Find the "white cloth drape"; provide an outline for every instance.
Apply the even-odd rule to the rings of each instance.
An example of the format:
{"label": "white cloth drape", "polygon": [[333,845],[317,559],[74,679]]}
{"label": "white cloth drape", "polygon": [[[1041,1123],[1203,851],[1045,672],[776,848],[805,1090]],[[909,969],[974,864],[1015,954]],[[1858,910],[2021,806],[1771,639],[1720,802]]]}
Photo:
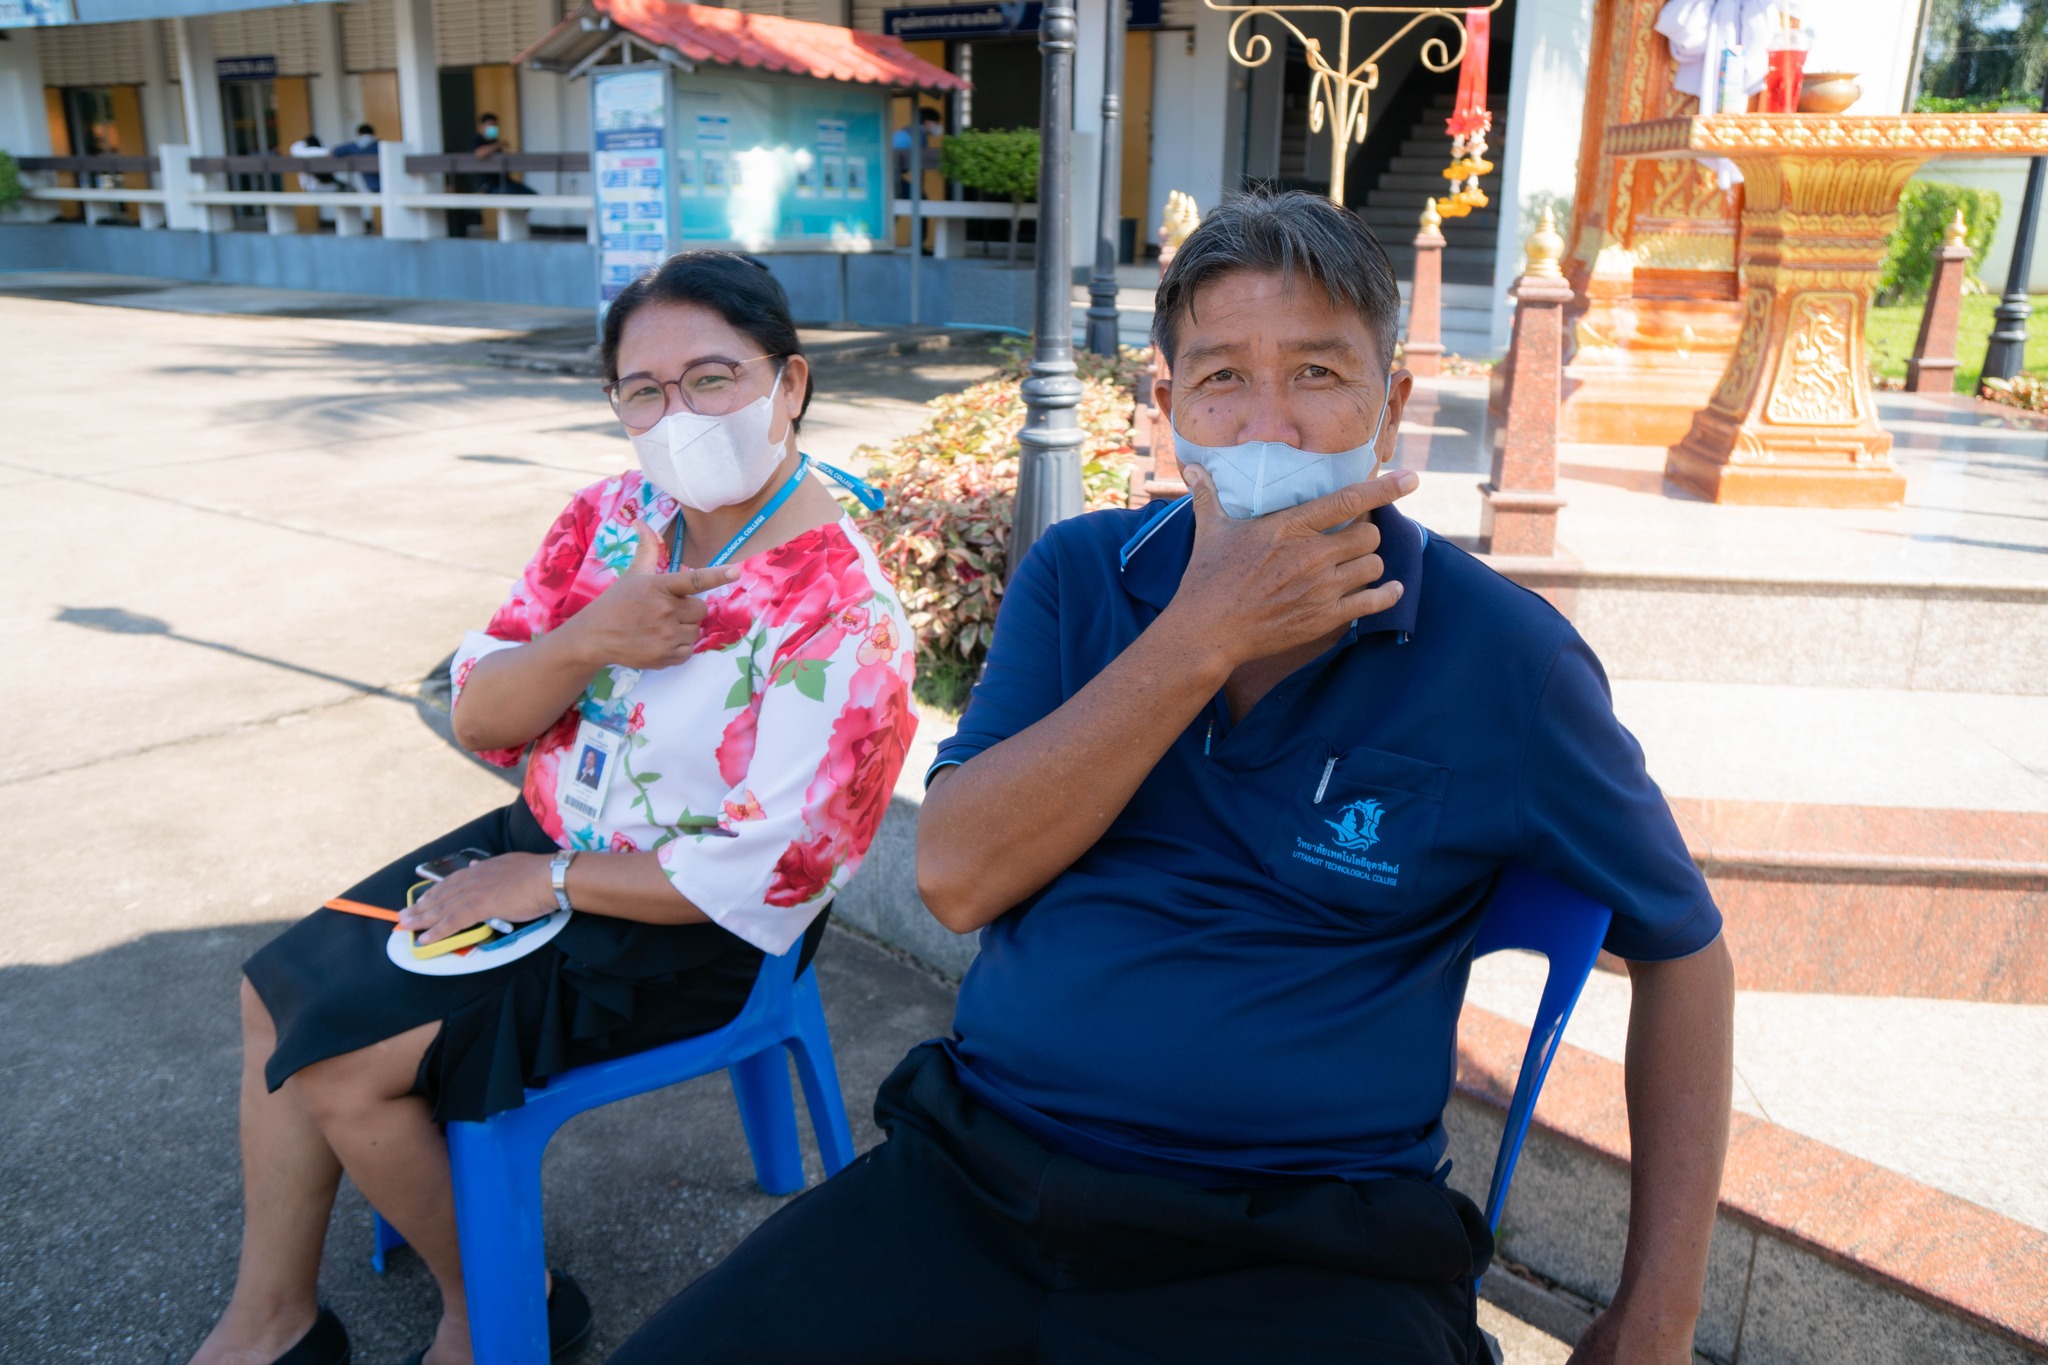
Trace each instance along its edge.
{"label": "white cloth drape", "polygon": [[[1768,67],[1767,45],[1780,13],[1798,17],[1801,7],[1793,0],[1668,0],[1654,28],[1668,39],[1677,67],[1673,83],[1681,92],[1698,96],[1701,116],[1720,112],[1715,71],[1719,53],[1733,46],[1741,49],[1743,89],[1746,96],[1763,88]],[[1710,161],[1724,189],[1741,180],[1733,162],[1718,159]]]}

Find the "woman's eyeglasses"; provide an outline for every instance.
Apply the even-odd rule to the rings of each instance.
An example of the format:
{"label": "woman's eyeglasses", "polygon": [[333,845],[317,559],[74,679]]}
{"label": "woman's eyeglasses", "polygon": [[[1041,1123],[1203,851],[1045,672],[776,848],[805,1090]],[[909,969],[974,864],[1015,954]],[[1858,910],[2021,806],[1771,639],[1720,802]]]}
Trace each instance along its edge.
{"label": "woman's eyeglasses", "polygon": [[686,409],[701,416],[722,416],[741,407],[742,379],[746,366],[760,360],[778,360],[782,358],[764,355],[741,361],[705,360],[694,363],[676,380],[663,381],[646,374],[629,375],[603,387],[616,414],[630,427],[647,428],[661,421],[667,410],[667,389],[674,387]]}

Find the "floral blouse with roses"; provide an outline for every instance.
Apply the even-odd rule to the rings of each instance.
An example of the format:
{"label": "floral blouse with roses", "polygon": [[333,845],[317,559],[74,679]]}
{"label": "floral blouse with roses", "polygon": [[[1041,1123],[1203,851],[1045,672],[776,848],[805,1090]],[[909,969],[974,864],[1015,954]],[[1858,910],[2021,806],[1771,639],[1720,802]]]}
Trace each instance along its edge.
{"label": "floral blouse with roses", "polygon": [[[576,705],[533,744],[523,792],[534,815],[563,848],[616,852],[653,850],[676,889],[720,926],[770,954],[784,953],[857,868],[879,826],[917,724],[909,702],[914,650],[902,606],[871,549],[849,518],[736,561],[741,577],[702,596],[708,610],[692,657],[682,664],[639,674],[611,667],[599,672]],[[456,698],[478,658],[534,640],[594,600],[633,559],[637,518],[662,533],[678,513],[677,502],[632,471],[585,488],[566,507],[485,631],[467,633],[450,669]],[[627,734],[598,819],[591,821],[557,807],[557,771],[574,744],[581,715]],[[499,767],[516,765],[521,749],[479,754]]]}

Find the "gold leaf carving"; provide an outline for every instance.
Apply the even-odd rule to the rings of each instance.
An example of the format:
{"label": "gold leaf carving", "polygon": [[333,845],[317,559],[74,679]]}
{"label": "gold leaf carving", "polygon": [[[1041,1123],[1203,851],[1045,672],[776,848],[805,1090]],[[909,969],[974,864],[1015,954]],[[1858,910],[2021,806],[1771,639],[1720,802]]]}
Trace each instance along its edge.
{"label": "gold leaf carving", "polygon": [[1733,271],[1735,267],[1735,238],[1729,233],[1692,233],[1654,232],[1638,234],[1634,239],[1633,250],[1636,267],[1642,269],[1708,271]]}
{"label": "gold leaf carving", "polygon": [[1793,298],[1776,382],[1766,412],[1772,422],[1805,425],[1853,424],[1858,418],[1857,387],[1849,356],[1859,302],[1856,294],[1807,292]]}
{"label": "gold leaf carving", "polygon": [[1736,350],[1710,401],[1710,406],[1738,418],[1745,414],[1758,377],[1773,298],[1769,288],[1752,285],[1749,291]]}

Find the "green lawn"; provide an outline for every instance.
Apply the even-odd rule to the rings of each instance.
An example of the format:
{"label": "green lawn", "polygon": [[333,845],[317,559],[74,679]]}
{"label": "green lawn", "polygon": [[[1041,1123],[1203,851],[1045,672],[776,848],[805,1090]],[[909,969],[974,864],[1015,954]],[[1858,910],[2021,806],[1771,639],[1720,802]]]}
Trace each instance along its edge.
{"label": "green lawn", "polygon": [[[1923,306],[1917,303],[1872,308],[1868,319],[1867,336],[1869,359],[1874,375],[1903,379],[1917,337]],[[1962,299],[1956,357],[1955,390],[1972,394],[1977,388],[1986,345],[1993,327],[1996,295],[1970,295]],[[2035,298],[2029,325],[2024,367],[2028,372],[2048,374],[2048,297]]]}

